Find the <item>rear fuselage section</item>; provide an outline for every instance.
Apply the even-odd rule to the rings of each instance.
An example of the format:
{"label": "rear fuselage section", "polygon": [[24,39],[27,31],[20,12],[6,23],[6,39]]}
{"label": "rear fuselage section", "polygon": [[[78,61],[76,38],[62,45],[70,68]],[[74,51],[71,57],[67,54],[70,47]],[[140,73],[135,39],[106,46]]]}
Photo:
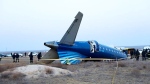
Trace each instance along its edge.
{"label": "rear fuselage section", "polygon": [[[57,41],[58,46],[57,50],[58,52],[65,51],[70,51],[77,52],[87,57],[87,58],[91,57],[92,58],[103,58],[114,59],[118,59],[123,58],[123,59],[127,58],[126,54],[116,49],[100,44],[95,45],[97,44],[96,43],[98,43],[97,41],[93,41],[91,42],[95,42],[95,43],[94,47],[93,48],[89,41],[76,41],[76,43],[75,41],[73,45],[58,44],[60,43],[58,42]],[[97,49],[97,50],[95,49],[96,47]]]}

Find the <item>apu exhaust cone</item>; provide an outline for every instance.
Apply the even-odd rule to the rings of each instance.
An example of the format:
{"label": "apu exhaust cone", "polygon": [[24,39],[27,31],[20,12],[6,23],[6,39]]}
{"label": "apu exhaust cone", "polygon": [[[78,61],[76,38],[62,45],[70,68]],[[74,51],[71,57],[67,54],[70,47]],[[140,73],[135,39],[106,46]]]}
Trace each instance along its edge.
{"label": "apu exhaust cone", "polygon": [[42,58],[40,61],[47,64],[50,63],[51,63],[56,60],[53,59],[58,59],[59,57],[57,51],[54,49],[50,49]]}

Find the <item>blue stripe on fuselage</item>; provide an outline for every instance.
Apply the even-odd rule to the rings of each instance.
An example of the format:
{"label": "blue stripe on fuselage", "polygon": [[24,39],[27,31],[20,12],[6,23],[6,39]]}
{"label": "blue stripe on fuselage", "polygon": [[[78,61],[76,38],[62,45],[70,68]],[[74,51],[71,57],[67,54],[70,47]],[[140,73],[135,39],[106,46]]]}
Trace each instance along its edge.
{"label": "blue stripe on fuselage", "polygon": [[58,52],[62,50],[64,51],[65,50],[74,51],[72,52],[77,52],[84,55],[85,56],[93,58],[103,58],[116,59],[117,58],[118,59],[123,58],[127,58],[127,56],[122,52],[118,50],[101,44],[99,44],[99,52],[90,53],[90,43],[89,45],[88,41],[77,41],[73,44],[75,45],[71,45],[59,44],[58,42],[59,47],[58,48]]}

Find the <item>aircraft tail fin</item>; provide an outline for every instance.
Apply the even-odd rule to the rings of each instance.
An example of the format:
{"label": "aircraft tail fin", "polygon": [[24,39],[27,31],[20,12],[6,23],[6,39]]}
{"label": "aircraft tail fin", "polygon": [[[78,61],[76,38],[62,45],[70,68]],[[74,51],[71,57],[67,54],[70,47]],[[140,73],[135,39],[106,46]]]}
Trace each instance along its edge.
{"label": "aircraft tail fin", "polygon": [[62,38],[60,42],[60,44],[62,44],[73,45],[76,38],[76,36],[78,32],[79,27],[83,16],[84,15],[80,12],[78,12],[77,15],[76,15],[74,20],[67,31],[66,32],[64,36]]}

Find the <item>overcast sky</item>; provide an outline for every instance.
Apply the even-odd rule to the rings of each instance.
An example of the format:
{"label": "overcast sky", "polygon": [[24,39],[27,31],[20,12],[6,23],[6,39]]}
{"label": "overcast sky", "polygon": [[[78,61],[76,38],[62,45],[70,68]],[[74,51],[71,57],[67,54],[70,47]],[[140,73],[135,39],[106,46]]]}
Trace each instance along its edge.
{"label": "overcast sky", "polygon": [[0,51],[35,50],[48,49],[43,44],[44,42],[49,41],[60,41],[66,31],[69,27],[78,11],[80,11],[83,13],[83,17],[78,34],[76,40],[81,41],[93,40],[97,40],[100,44],[109,45],[120,46],[143,45],[150,45],[150,0],[0,0]]}

